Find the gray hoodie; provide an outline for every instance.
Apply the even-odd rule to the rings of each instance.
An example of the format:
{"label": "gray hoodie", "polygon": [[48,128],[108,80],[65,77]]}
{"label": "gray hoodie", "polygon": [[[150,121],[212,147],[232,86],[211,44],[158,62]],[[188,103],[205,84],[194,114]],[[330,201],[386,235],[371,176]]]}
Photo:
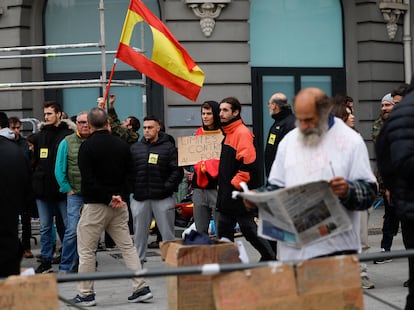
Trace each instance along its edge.
{"label": "gray hoodie", "polygon": [[0,136],[2,136],[10,140],[15,140],[15,135],[13,131],[9,128],[3,128],[1,129],[0,130]]}

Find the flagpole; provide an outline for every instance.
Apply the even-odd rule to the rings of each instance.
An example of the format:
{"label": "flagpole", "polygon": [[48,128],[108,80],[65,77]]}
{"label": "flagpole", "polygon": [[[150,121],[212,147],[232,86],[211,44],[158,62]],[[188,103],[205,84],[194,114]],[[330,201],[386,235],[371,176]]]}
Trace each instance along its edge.
{"label": "flagpole", "polygon": [[[106,58],[105,37],[104,16],[104,0],[100,0],[99,6],[100,16],[100,32],[101,58],[102,72],[101,70],[102,89],[103,93],[106,93],[105,87],[106,77]],[[106,101],[106,96],[105,99]]]}
{"label": "flagpole", "polygon": [[105,91],[104,100],[103,102],[106,104],[110,88],[111,83],[113,78],[113,76],[117,62],[117,58],[114,58],[114,59],[110,75],[107,86],[106,87]]}

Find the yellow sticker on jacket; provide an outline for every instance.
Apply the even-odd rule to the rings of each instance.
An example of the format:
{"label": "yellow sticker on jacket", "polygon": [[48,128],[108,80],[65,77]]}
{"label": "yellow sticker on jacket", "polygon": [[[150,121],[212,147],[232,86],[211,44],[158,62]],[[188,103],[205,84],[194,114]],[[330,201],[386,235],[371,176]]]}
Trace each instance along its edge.
{"label": "yellow sticker on jacket", "polygon": [[158,160],[158,154],[155,154],[151,153],[149,154],[148,163],[151,164],[157,164]]}
{"label": "yellow sticker on jacket", "polygon": [[41,148],[40,151],[40,157],[41,159],[45,159],[48,158],[48,148]]}
{"label": "yellow sticker on jacket", "polygon": [[276,139],[276,135],[275,134],[271,134],[269,135],[268,144],[274,145]]}

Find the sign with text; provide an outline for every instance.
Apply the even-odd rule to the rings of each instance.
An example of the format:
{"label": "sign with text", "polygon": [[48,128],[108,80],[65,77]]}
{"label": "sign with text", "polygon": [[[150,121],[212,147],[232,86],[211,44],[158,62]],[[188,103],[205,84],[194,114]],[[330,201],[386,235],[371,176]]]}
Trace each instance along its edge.
{"label": "sign with text", "polygon": [[222,134],[209,134],[205,135],[191,136],[186,136],[178,137],[178,165],[181,166],[193,165],[202,160],[213,159],[219,159],[221,151],[221,143],[224,137]]}

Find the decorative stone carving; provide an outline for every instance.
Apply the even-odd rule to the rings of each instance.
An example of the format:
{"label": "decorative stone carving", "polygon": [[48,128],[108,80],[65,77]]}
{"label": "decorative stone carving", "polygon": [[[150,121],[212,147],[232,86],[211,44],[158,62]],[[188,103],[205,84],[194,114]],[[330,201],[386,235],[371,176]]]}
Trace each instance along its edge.
{"label": "decorative stone carving", "polygon": [[203,33],[206,37],[210,37],[214,29],[215,25],[215,19],[220,15],[222,10],[227,4],[231,2],[231,0],[185,0],[185,2],[192,10],[195,15],[200,18],[200,23],[201,29]]}
{"label": "decorative stone carving", "polygon": [[409,8],[408,4],[402,3],[402,0],[384,0],[379,3],[379,7],[383,15],[384,20],[387,22],[387,30],[389,38],[392,40],[394,39],[398,28],[397,23],[401,14],[402,16]]}

